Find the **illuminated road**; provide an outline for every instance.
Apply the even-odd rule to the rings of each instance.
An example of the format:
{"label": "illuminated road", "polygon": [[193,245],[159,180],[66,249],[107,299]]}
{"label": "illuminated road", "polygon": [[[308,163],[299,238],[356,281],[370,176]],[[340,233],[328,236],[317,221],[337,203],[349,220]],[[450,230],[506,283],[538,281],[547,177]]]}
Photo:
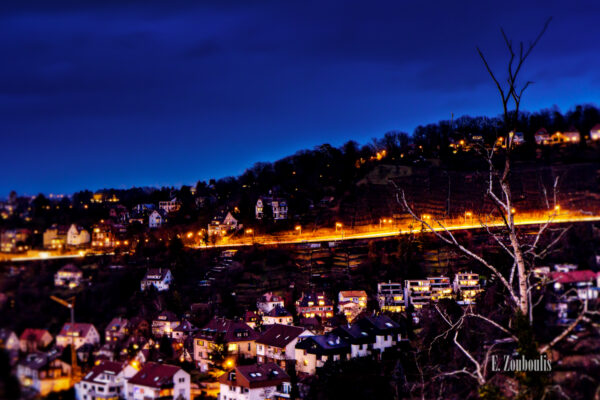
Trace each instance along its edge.
{"label": "illuminated road", "polygon": [[[222,243],[211,245],[200,245],[186,242],[187,247],[195,249],[230,248],[251,246],[255,244],[267,246],[272,245],[303,244],[330,242],[345,240],[376,239],[408,234],[425,233],[429,232],[428,228],[415,221],[412,227],[382,229],[377,226],[366,226],[356,227],[353,231],[349,232],[342,227],[336,230],[323,228],[315,232],[299,234],[293,231],[276,236],[258,235],[254,237],[247,235],[241,239],[223,238]],[[515,224],[519,226],[540,225],[549,222],[556,224],[590,222],[600,222],[600,215],[584,215],[563,211],[560,215],[535,214],[515,216]],[[114,252],[100,253],[81,250],[67,254],[55,252],[31,250],[25,255],[10,255],[0,256],[0,261],[31,261],[80,258],[91,256],[114,255]],[[430,225],[438,232],[446,230],[453,231],[490,228],[503,226],[503,222],[499,220],[487,222],[483,225],[479,222],[474,222],[475,217],[470,217],[457,220],[444,222],[442,227],[433,220],[429,220]],[[469,219],[469,223],[464,221]]]}
{"label": "illuminated road", "polygon": [[[364,227],[370,231],[352,232],[348,233],[342,229],[337,232],[330,230],[321,234],[317,232],[309,234],[301,235],[291,233],[277,238],[266,236],[257,236],[253,238],[247,238],[240,240],[233,240],[225,238],[223,243],[212,245],[188,245],[188,247],[201,249],[206,248],[226,248],[250,246],[254,244],[267,245],[298,244],[328,242],[344,240],[352,240],[382,238],[410,234],[431,232],[426,226],[421,227],[421,223],[415,221],[416,227],[407,227],[399,229],[381,229]],[[546,224],[549,220],[553,224],[592,222],[600,222],[600,215],[575,215],[571,213],[566,213],[561,215],[539,215],[519,218],[515,218],[515,225],[519,226],[538,225]],[[479,222],[466,223],[462,222],[445,224],[441,226],[433,221],[428,221],[436,232],[480,229],[500,227],[505,226],[501,220],[487,222],[483,225]]]}

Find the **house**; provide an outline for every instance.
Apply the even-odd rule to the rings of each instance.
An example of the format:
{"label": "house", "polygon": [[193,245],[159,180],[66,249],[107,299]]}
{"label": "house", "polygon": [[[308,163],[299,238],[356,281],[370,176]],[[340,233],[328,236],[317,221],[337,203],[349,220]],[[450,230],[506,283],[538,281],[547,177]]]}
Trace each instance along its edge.
{"label": "house", "polygon": [[172,339],[176,340],[179,342],[183,342],[188,338],[193,337],[198,330],[199,329],[187,320],[183,320],[178,326],[172,329],[172,333],[171,335]]}
{"label": "house", "polygon": [[572,322],[573,316],[571,311],[578,310],[579,306],[582,302],[598,299],[600,291],[600,273],[589,270],[571,270],[567,271],[559,271],[549,272],[548,279],[552,284],[552,295],[546,305],[546,309],[556,313],[559,324],[566,324]]}
{"label": "house", "polygon": [[67,264],[58,270],[55,274],[54,279],[54,283],[56,287],[66,286],[71,289],[78,287],[81,283],[83,279],[83,272],[73,264]]}
{"label": "house", "polygon": [[600,123],[593,126],[590,131],[590,139],[593,141],[600,141]]}
{"label": "house", "polygon": [[90,344],[94,346],[98,345],[100,342],[100,336],[94,325],[87,323],[65,323],[56,338],[56,345],[60,348],[64,348],[73,344],[76,350],[84,344]]}
{"label": "house", "polygon": [[404,312],[406,304],[404,294],[404,286],[400,283],[393,283],[390,281],[386,283],[378,283],[378,288],[377,297],[380,309],[383,311],[394,312]]}
{"label": "house", "polygon": [[27,328],[22,333],[19,338],[19,344],[21,352],[28,353],[45,349],[51,344],[53,340],[53,336],[45,329],[41,329]]}
{"label": "house", "polygon": [[339,336],[331,332],[325,335],[310,336],[305,338],[297,344],[295,349],[296,369],[297,373],[302,374],[314,375],[318,368],[323,367],[328,360],[337,361],[349,359],[350,351],[350,344]]}
{"label": "house", "polygon": [[96,399],[100,400],[119,399],[125,399],[126,392],[125,388],[127,380],[135,375],[138,371],[130,364],[105,360],[100,360],[81,380],[81,381],[75,384],[75,398],[78,400],[91,400]]}
{"label": "house", "polygon": [[60,249],[64,248],[66,244],[67,234],[68,229],[64,226],[54,224],[45,230],[43,234],[43,247],[46,249]]}
{"label": "house", "polygon": [[303,340],[306,337],[315,335],[312,332],[300,327],[276,324],[267,328],[256,341],[256,352],[258,363],[266,363],[273,362],[285,369],[288,362],[295,363],[295,347],[299,340]]}
{"label": "house", "polygon": [[263,325],[281,324],[286,325],[293,325],[293,317],[291,313],[285,308],[280,306],[277,306],[267,313],[263,315],[262,320]]}
{"label": "house", "polygon": [[350,344],[350,358],[365,357],[372,353],[372,346],[375,339],[371,333],[363,328],[358,324],[341,325],[331,331],[331,333],[340,337]]}
{"label": "house", "polygon": [[166,221],[167,220],[166,213],[165,211],[161,209],[162,210],[156,210],[152,211],[148,218],[148,225],[150,229],[160,228]]}
{"label": "house", "polygon": [[17,376],[22,388],[32,390],[39,394],[43,398],[52,392],[57,392],[69,389],[71,386],[71,366],[60,359],[60,352],[55,350],[49,353],[35,352],[27,354],[17,365]]}
{"label": "house", "polygon": [[113,219],[121,223],[127,223],[129,220],[129,213],[128,208],[123,205],[119,204],[114,207],[112,207],[109,211],[109,216]]}
{"label": "house", "polygon": [[160,398],[166,398],[187,400],[191,400],[190,375],[179,367],[171,365],[152,362],[148,362],[132,377],[127,381],[126,390],[128,400],[152,400]]}
{"label": "house", "polygon": [[352,290],[350,291],[340,291],[338,295],[338,312],[343,313],[350,322],[357,316],[366,309],[367,303],[367,293],[363,290]]}
{"label": "house", "polygon": [[313,293],[303,293],[300,299],[296,303],[297,313],[302,316],[308,318],[312,317],[329,318],[333,316],[334,307],[332,301],[326,296],[324,292],[317,292]]}
{"label": "house", "polygon": [[129,320],[121,317],[116,317],[111,320],[107,326],[105,330],[105,343],[115,342],[119,341],[123,339],[127,336],[129,331],[128,328]]}
{"label": "house", "polygon": [[509,135],[512,136],[512,142],[515,146],[519,146],[525,143],[524,133],[522,132],[510,132]]}
{"label": "house", "polygon": [[456,295],[458,304],[466,305],[475,303],[475,299],[477,295],[482,290],[479,283],[479,275],[475,273],[469,272],[462,272],[456,274],[453,282],[453,288]]}
{"label": "house", "polygon": [[383,352],[387,349],[392,347],[402,340],[402,335],[405,334],[404,329],[401,325],[385,315],[380,315],[378,316],[370,316],[359,319],[356,323],[362,331],[366,332],[375,339],[372,343],[372,350],[376,351]]}
{"label": "house", "polygon": [[70,247],[81,247],[86,245],[90,243],[91,239],[89,232],[81,227],[72,223],[67,232],[66,239],[66,245]]}
{"label": "house", "polygon": [[143,291],[152,286],[156,288],[157,291],[162,291],[169,290],[171,282],[173,282],[173,278],[170,269],[160,268],[150,268],[141,282],[141,290]]}
{"label": "house", "polygon": [[259,311],[266,314],[276,307],[284,307],[284,301],[282,297],[276,295],[272,292],[267,292],[260,297],[257,301],[257,307]]}
{"label": "house", "polygon": [[266,364],[259,364],[239,366],[219,377],[220,392],[218,400],[272,400],[289,399],[291,395],[291,383],[289,375],[277,365],[272,363]]}
{"label": "house", "polygon": [[107,222],[102,221],[99,223],[94,225],[92,229],[92,239],[91,243],[92,247],[97,248],[111,248],[115,246],[117,240],[117,236],[118,226]]}
{"label": "house", "polygon": [[152,322],[152,333],[155,337],[159,337],[166,336],[170,338],[174,329],[180,325],[180,321],[175,314],[169,311],[162,311]]}
{"label": "house", "polygon": [[30,246],[27,242],[30,232],[26,229],[9,229],[1,232],[0,237],[0,251],[10,253],[23,252],[29,250]]}
{"label": "house", "polygon": [[546,129],[542,127],[539,130],[535,132],[534,137],[537,145],[549,145],[551,142],[551,138],[549,134]]}
{"label": "house", "polygon": [[450,278],[443,276],[437,277],[428,277],[429,284],[431,292],[431,300],[436,301],[440,299],[448,298],[452,298],[452,288]]}
{"label": "house", "polygon": [[570,126],[568,130],[564,132],[563,133],[563,137],[565,142],[570,143],[579,143],[581,139],[581,137],[580,133],[575,127],[571,126]]}
{"label": "house", "polygon": [[[226,359],[232,360],[238,357],[249,358],[256,356],[255,340],[260,336],[255,331],[242,321],[236,321],[218,317],[215,317],[194,335],[194,360],[198,368],[202,371],[207,371],[212,362],[212,353],[218,350],[226,354]],[[219,346],[224,346],[224,349],[219,349]]]}
{"label": "house", "polygon": [[287,219],[288,213],[287,199],[272,196],[272,192],[270,190],[269,196],[263,196],[258,198],[255,207],[255,216],[257,220],[261,220],[265,215],[265,209],[270,208],[272,212],[272,217],[275,221],[279,220],[283,220]]}
{"label": "house", "polygon": [[244,317],[244,321],[247,325],[253,329],[255,329],[259,323],[259,319],[261,323],[263,321],[262,320],[256,311],[249,311],[249,310],[245,312]]}
{"label": "house", "polygon": [[178,198],[174,197],[171,200],[167,201],[160,201],[159,204],[159,209],[163,210],[167,213],[172,213],[178,211],[181,207],[181,203],[176,199]]}
{"label": "house", "polygon": [[208,235],[210,236],[217,235],[221,236],[227,233],[238,229],[238,221],[230,212],[224,213],[226,212],[222,211],[216,215],[208,225]]}
{"label": "house", "polygon": [[426,279],[422,280],[406,280],[404,287],[405,292],[404,294],[405,298],[406,306],[411,305],[416,309],[420,309],[425,305],[429,304],[431,297],[431,290],[430,281]]}
{"label": "house", "polygon": [[15,333],[16,332],[4,328],[0,328],[0,348],[7,352],[11,365],[15,364],[18,358],[20,346],[19,339]]}

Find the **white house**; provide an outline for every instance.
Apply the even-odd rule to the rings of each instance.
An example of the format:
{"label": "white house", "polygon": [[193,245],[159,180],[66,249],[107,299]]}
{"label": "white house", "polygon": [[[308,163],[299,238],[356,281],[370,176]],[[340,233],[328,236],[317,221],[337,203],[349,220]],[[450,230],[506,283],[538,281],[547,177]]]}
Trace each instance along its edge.
{"label": "white house", "polygon": [[72,223],[67,232],[66,242],[67,246],[76,247],[80,247],[86,245],[90,243],[91,239],[90,233],[86,230]]}
{"label": "white house", "polygon": [[344,314],[349,321],[351,321],[358,316],[361,312],[365,310],[367,305],[367,293],[363,290],[351,290],[349,291],[340,291],[338,295],[338,311]]}
{"label": "white house", "polygon": [[262,316],[262,321],[263,325],[271,325],[276,324],[289,325],[293,325],[293,317],[291,313],[285,308],[280,306],[277,306],[271,310],[267,313]]}
{"label": "white house", "polygon": [[159,204],[159,208],[163,210],[167,213],[170,213],[175,212],[179,210],[181,206],[181,204],[175,197],[168,201],[160,201]]}
{"label": "white house", "polygon": [[286,199],[269,196],[258,197],[255,207],[255,215],[256,219],[260,220],[264,217],[266,208],[271,208],[272,214],[274,220],[283,220],[287,219],[288,211],[288,207]]}
{"label": "white house", "polygon": [[165,212],[162,210],[155,210],[149,215],[148,224],[149,228],[153,229],[158,228],[164,223],[165,223],[166,219]]}
{"label": "white house", "polygon": [[217,235],[223,235],[231,231],[238,229],[238,220],[229,212],[225,213],[221,212],[215,216],[208,226],[208,236]]}
{"label": "white house", "polygon": [[172,312],[165,310],[158,315],[152,322],[152,333],[155,337],[159,337],[164,336],[171,337],[174,329],[180,325],[180,322],[176,315]]}
{"label": "white house", "polygon": [[94,325],[87,323],[65,323],[60,332],[56,337],[56,345],[61,348],[65,348],[73,343],[75,348],[77,349],[86,343],[96,347],[100,342],[100,336]]}
{"label": "white house", "polygon": [[328,360],[337,361],[349,359],[350,353],[350,344],[338,335],[331,333],[325,335],[311,336],[305,338],[296,344],[295,352],[296,366],[296,371],[301,374],[315,375],[317,369],[323,367]]}
{"label": "white house", "polygon": [[123,339],[127,336],[128,332],[128,328],[129,320],[121,317],[117,317],[112,319],[105,329],[105,342],[108,343],[115,342],[119,340]]}
{"label": "white house", "polygon": [[390,282],[378,283],[378,288],[377,297],[380,309],[383,311],[396,312],[400,312],[404,311],[405,307],[404,287],[401,283],[388,281]]}
{"label": "white house", "polygon": [[127,381],[126,390],[128,400],[151,400],[169,397],[173,399],[181,398],[185,400],[191,400],[190,375],[179,367],[171,365],[152,362],[148,362],[132,377]]}
{"label": "white house", "polygon": [[264,363],[273,362],[279,365],[280,367],[285,368],[288,361],[295,362],[295,347],[298,341],[307,337],[315,335],[308,330],[300,327],[277,324],[269,327],[256,341],[256,351],[258,363]]}
{"label": "white house", "polygon": [[105,360],[101,360],[98,364],[93,367],[91,371],[84,376],[81,381],[75,384],[75,396],[77,400],[110,399],[125,399],[125,384],[127,379],[135,375],[137,371],[131,364],[116,362]]}
{"label": "white house", "polygon": [[169,290],[170,284],[174,281],[170,270],[162,268],[150,268],[141,282],[141,290],[143,291],[150,287],[150,286],[154,286],[158,291],[162,291]]}
{"label": "white house", "polygon": [[268,364],[239,366],[232,370],[222,375],[219,379],[220,389],[218,400],[255,400],[278,399],[290,398],[291,392],[291,386],[290,377],[279,367],[275,364],[269,362]]}

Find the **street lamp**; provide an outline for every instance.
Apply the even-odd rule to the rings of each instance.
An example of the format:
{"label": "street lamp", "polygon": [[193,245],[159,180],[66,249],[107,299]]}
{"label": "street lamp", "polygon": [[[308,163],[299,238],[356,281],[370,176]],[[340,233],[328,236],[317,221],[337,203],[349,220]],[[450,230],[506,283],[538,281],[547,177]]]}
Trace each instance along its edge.
{"label": "street lamp", "polygon": [[302,233],[302,229],[301,225],[296,225],[294,229],[297,231],[298,231],[299,235],[303,234]]}
{"label": "street lamp", "polygon": [[336,231],[337,233],[338,229],[339,228],[341,229],[343,225],[341,224],[343,223],[338,222],[337,221],[335,225]]}
{"label": "street lamp", "polygon": [[471,211],[466,211],[465,214],[465,225],[467,221],[467,219],[468,217],[471,221],[472,224],[472,217],[473,215]]}
{"label": "street lamp", "polygon": [[255,237],[254,234],[254,230],[252,229],[246,229],[245,232],[247,234],[252,234],[252,241],[254,242]]}

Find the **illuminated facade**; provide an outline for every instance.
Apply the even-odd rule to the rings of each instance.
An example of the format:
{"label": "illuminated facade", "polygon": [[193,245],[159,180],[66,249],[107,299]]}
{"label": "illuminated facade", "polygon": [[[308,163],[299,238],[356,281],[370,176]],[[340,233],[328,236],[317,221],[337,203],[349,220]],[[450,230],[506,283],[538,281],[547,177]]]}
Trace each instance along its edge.
{"label": "illuminated facade", "polygon": [[459,304],[474,304],[477,294],[481,292],[482,290],[479,283],[479,275],[475,273],[469,272],[464,272],[462,273],[457,273],[454,278],[453,287],[456,294],[457,298]]}
{"label": "illuminated facade", "polygon": [[333,302],[326,296],[324,292],[318,292],[316,293],[303,293],[300,299],[296,303],[297,313],[305,318],[319,317],[323,319],[333,317],[334,311]]}
{"label": "illuminated facade", "polygon": [[383,311],[394,312],[401,312],[405,310],[406,303],[405,305],[404,286],[400,283],[386,282],[388,283],[379,283],[378,286],[377,297],[380,309]]}

